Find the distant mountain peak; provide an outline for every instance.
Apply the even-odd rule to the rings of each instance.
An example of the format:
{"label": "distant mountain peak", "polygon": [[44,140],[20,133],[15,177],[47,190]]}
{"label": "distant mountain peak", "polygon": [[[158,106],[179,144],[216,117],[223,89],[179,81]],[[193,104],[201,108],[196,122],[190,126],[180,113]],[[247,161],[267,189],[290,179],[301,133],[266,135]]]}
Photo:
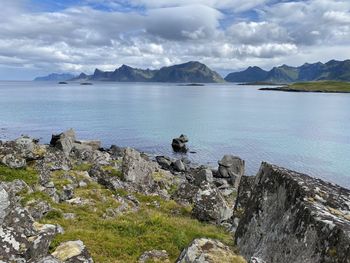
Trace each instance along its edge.
{"label": "distant mountain peak", "polygon": [[185,63],[162,68],[158,70],[142,69],[134,68],[124,64],[113,71],[103,71],[96,68],[93,75],[83,75],[73,79],[78,80],[82,79],[86,80],[103,81],[135,82],[167,82],[190,83],[201,83],[220,82],[224,82],[224,79],[216,72],[212,70],[204,64],[197,61],[190,61]]}
{"label": "distant mountain peak", "polygon": [[285,64],[281,66],[277,67],[273,67],[270,71],[257,70],[256,72],[254,69],[256,67],[248,67],[245,71],[236,72],[228,74],[225,80],[232,82],[263,82],[282,83],[286,83],[304,81],[331,80],[350,81],[350,60],[340,61],[335,60],[331,60],[324,64],[320,62],[314,63],[305,63],[299,67],[295,67],[289,66]]}

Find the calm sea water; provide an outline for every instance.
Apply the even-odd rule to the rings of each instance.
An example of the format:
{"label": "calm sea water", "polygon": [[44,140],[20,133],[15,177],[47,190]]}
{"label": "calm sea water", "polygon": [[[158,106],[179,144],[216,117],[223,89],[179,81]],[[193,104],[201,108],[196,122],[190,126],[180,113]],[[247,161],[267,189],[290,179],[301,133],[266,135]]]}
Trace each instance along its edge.
{"label": "calm sea water", "polygon": [[57,133],[71,127],[76,130],[79,138],[86,139],[101,139],[105,147],[114,144],[121,146],[131,146],[143,151],[153,154],[173,155],[170,144],[172,139],[182,133],[187,134],[190,139],[189,147],[198,153],[187,155],[195,162],[215,165],[224,154],[228,153],[240,156],[247,161],[247,174],[251,175],[256,173],[263,160],[328,180],[349,187],[350,181],[350,95],[342,94],[291,93],[260,91],[256,87],[227,84],[207,85],[203,87],[186,87],[173,84],[107,83],[95,83],[91,86],[82,86],[77,83],[64,85],[48,82],[0,82],[0,139],[12,139],[22,134],[26,134],[40,138],[45,143],[49,142],[52,133]]}

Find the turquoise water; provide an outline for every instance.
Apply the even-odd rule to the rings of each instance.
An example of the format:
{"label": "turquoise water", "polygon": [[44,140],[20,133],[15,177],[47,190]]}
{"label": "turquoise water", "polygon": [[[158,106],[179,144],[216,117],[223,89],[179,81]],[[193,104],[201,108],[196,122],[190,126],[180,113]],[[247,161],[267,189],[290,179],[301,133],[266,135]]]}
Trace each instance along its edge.
{"label": "turquoise water", "polygon": [[188,155],[194,162],[214,164],[226,153],[238,155],[245,159],[247,164],[247,174],[256,174],[261,161],[267,161],[350,187],[350,94],[291,93],[258,91],[259,87],[239,86],[232,84],[217,84],[200,87],[186,87],[173,84],[107,83],[95,83],[91,86],[81,86],[77,83],[63,85],[47,82],[0,82],[0,139],[11,139],[26,134],[40,138],[45,143],[49,142],[52,133],[56,133],[71,127],[76,129],[79,138],[90,139],[100,139],[106,147],[114,143],[120,146],[131,146],[149,153],[172,155],[171,139],[183,133],[188,135],[190,139],[189,147],[198,153]]}

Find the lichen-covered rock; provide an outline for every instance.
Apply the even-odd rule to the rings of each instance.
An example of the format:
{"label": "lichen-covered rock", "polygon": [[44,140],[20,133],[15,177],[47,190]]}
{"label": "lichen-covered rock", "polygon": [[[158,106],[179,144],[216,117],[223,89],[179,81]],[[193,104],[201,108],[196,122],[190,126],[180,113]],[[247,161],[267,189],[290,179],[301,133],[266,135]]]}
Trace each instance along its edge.
{"label": "lichen-covered rock", "polygon": [[17,156],[13,154],[6,154],[1,160],[2,163],[7,166],[14,169],[22,168],[26,167],[26,160],[23,158],[19,156]]}
{"label": "lichen-covered rock", "polygon": [[156,163],[147,160],[143,158],[139,152],[131,148],[126,148],[123,159],[122,168],[123,177],[125,181],[140,185],[148,185],[153,183],[152,174],[157,171],[158,168]]}
{"label": "lichen-covered rock", "polygon": [[50,143],[50,145],[56,148],[62,150],[67,156],[70,153],[74,145],[76,138],[75,131],[72,129],[70,129],[60,134],[52,135],[52,137]]}
{"label": "lichen-covered rock", "polygon": [[0,260],[7,262],[33,262],[48,255],[48,248],[54,236],[62,231],[60,227],[52,225],[38,225],[27,210],[22,207],[19,202],[19,199],[16,195],[22,190],[26,188],[26,184],[21,184],[21,181],[16,181],[11,183],[1,183],[0,186]]}
{"label": "lichen-covered rock", "polygon": [[252,188],[254,184],[255,178],[254,176],[242,176],[237,193],[237,195],[233,211],[233,215],[231,220],[232,226],[232,230],[235,231],[238,226],[240,218],[241,218],[244,213],[245,207],[247,207],[248,202],[252,192]]}
{"label": "lichen-covered rock", "polygon": [[331,262],[346,263],[350,262],[350,191],[339,186],[295,172],[269,164],[263,163],[256,177],[249,200],[246,205],[244,213],[240,220],[235,236],[235,241],[242,255],[248,258],[255,257],[263,261],[271,263],[284,262],[305,263]]}
{"label": "lichen-covered rock", "polygon": [[202,186],[197,193],[194,199],[194,206],[192,212],[193,216],[199,220],[204,221],[211,222],[217,224],[224,224],[231,218],[233,211],[226,201],[217,188],[210,185],[211,184],[202,185]]}
{"label": "lichen-covered rock", "polygon": [[76,140],[72,147],[74,147],[82,149],[91,150],[99,150],[101,147],[101,141],[97,140]]}
{"label": "lichen-covered rock", "polygon": [[177,202],[185,205],[192,204],[195,200],[197,194],[200,188],[195,185],[191,184],[186,181],[186,182],[181,183],[177,189],[172,196],[172,199],[176,200]]}
{"label": "lichen-covered rock", "polygon": [[201,168],[195,173],[194,178],[194,184],[198,186],[199,186],[204,182],[208,183],[212,183],[213,181],[213,175],[212,171],[208,168]]}
{"label": "lichen-covered rock", "polygon": [[52,254],[54,257],[66,263],[92,263],[93,261],[89,253],[84,244],[81,240],[76,240],[78,241],[68,241],[60,244],[55,250]]}
{"label": "lichen-covered rock", "polygon": [[235,255],[231,249],[227,246],[220,242],[221,241],[205,238],[200,238],[194,240],[188,247],[183,250],[179,257],[176,261],[176,263],[242,263],[246,262],[242,257]]}
{"label": "lichen-covered rock", "polygon": [[143,253],[138,260],[139,263],[155,262],[164,263],[170,263],[169,257],[168,253],[164,250],[152,250]]}
{"label": "lichen-covered rock", "polygon": [[217,163],[219,164],[218,175],[220,177],[226,178],[230,178],[232,183],[234,187],[238,188],[239,183],[242,175],[244,174],[245,164],[244,160],[236,156],[230,155],[226,155]]}
{"label": "lichen-covered rock", "polygon": [[41,258],[47,256],[49,248],[50,245],[54,237],[58,234],[63,232],[63,229],[60,227],[55,225],[47,224],[43,225],[35,222],[33,225],[34,229],[39,233],[35,236],[28,237],[31,242],[29,247],[27,251],[26,252],[26,258],[29,260],[33,261]]}
{"label": "lichen-covered rock", "polygon": [[34,220],[38,220],[42,219],[42,217],[52,209],[49,203],[45,201],[41,200],[32,200],[28,202],[25,207],[29,212],[31,216],[32,216]]}

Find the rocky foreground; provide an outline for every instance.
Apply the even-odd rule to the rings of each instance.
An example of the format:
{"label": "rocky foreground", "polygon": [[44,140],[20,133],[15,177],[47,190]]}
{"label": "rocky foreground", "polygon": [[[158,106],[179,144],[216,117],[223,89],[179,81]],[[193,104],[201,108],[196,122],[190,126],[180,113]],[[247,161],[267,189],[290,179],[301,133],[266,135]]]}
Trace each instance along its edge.
{"label": "rocky foreground", "polygon": [[258,174],[254,177],[244,176],[244,161],[237,156],[225,155],[220,161],[217,169],[201,166],[194,166],[185,158],[177,160],[160,155],[154,159],[133,149],[112,146],[108,149],[101,148],[100,141],[85,141],[77,140],[73,129],[58,135],[53,135],[50,145],[42,145],[36,140],[26,137],[0,144],[0,262],[185,262],[221,263],[230,262],[350,262],[350,191],[335,185],[269,164],[263,163]]}

